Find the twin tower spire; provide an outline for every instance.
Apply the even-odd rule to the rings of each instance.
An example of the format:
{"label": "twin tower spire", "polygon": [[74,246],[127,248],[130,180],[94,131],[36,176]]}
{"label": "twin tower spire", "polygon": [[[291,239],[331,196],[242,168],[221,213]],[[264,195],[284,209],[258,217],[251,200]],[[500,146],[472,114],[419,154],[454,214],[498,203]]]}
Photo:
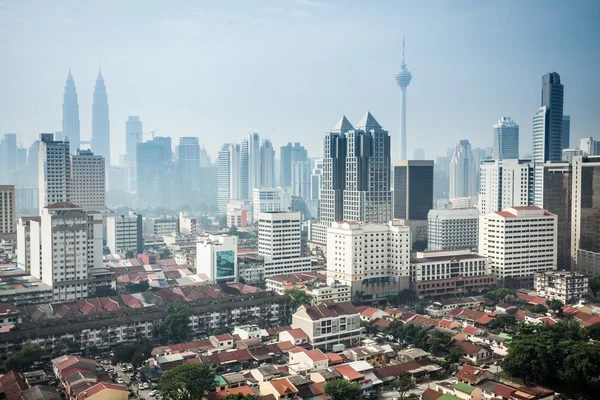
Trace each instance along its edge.
{"label": "twin tower spire", "polygon": [[[92,116],[91,149],[95,155],[100,155],[105,157],[105,165],[110,166],[110,140],[109,109],[106,89],[101,70],[99,70],[93,95]],[[71,145],[70,147],[72,152],[76,152],[81,146],[81,144],[91,144],[81,140],[78,97],[74,80],[70,69],[65,86],[63,105],[62,132],[63,138],[68,139]]]}

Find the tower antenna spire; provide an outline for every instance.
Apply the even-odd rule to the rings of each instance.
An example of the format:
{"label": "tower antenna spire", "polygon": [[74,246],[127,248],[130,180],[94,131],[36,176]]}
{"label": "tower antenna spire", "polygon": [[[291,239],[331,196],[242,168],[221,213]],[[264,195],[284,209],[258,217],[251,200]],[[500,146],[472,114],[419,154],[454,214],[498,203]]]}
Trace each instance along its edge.
{"label": "tower antenna spire", "polygon": [[403,34],[403,45],[402,60],[402,64],[405,65],[405,38]]}

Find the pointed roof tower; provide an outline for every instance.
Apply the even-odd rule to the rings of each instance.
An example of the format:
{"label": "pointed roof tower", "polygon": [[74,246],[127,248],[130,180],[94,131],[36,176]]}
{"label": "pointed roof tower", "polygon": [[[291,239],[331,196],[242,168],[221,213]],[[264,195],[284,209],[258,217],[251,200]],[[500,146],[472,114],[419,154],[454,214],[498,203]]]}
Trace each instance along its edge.
{"label": "pointed roof tower", "polygon": [[368,131],[373,128],[377,129],[382,127],[381,126],[373,116],[370,112],[367,112],[363,118],[360,121],[357,126],[358,129],[362,129],[366,131]]}
{"label": "pointed roof tower", "polygon": [[332,129],[332,132],[347,132],[345,131],[353,130],[354,128],[347,118],[346,118],[344,114],[342,117]]}

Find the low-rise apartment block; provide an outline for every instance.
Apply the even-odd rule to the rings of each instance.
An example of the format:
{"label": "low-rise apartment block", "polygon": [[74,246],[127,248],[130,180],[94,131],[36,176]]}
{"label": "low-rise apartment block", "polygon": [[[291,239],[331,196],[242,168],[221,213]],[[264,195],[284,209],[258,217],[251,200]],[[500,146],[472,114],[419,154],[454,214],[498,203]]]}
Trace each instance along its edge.
{"label": "low-rise apartment block", "polygon": [[588,293],[589,288],[587,276],[575,272],[565,271],[548,271],[535,274],[535,290],[539,295],[548,299],[557,299],[561,301],[565,304],[571,303],[577,301]]}

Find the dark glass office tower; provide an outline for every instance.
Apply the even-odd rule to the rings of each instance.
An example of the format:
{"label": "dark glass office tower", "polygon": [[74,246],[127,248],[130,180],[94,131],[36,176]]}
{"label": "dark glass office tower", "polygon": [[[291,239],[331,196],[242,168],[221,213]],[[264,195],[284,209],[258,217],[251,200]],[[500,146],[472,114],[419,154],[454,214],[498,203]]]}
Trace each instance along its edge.
{"label": "dark glass office tower", "polygon": [[427,220],[428,213],[433,207],[433,190],[434,162],[427,160],[402,160],[394,162],[393,167],[393,215],[394,219]]}
{"label": "dark glass office tower", "polygon": [[558,269],[569,269],[572,267],[571,258],[571,218],[572,186],[572,171],[570,163],[549,163],[544,166],[544,184],[543,203],[546,210],[557,215],[558,233],[557,243],[558,251],[557,265]]}

